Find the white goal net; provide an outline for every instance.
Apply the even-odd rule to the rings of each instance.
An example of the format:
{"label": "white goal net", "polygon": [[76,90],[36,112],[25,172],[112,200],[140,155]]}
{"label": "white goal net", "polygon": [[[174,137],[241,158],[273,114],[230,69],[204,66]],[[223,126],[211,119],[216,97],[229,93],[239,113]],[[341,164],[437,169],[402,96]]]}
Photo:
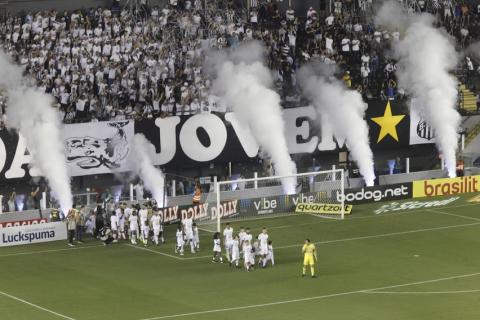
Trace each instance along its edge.
{"label": "white goal net", "polygon": [[226,221],[247,220],[284,215],[305,214],[313,214],[320,217],[326,217],[334,219],[343,219],[345,214],[344,197],[344,173],[341,169],[325,171],[303,173],[290,176],[276,176],[216,182],[215,191],[208,194],[204,204],[210,208],[211,214],[207,219],[197,222],[204,225],[210,224],[209,229],[220,231],[220,225]]}

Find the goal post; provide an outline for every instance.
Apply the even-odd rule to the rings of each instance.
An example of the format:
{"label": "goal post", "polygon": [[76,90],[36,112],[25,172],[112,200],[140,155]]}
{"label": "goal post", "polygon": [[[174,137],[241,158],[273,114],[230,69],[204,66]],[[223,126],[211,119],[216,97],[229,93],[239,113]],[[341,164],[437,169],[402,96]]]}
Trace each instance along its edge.
{"label": "goal post", "polygon": [[303,173],[287,176],[258,177],[247,179],[240,179],[217,182],[213,192],[208,194],[205,203],[214,210],[209,221],[201,221],[202,224],[211,224],[211,230],[220,231],[222,222],[258,219],[269,217],[293,215],[298,214],[313,214],[321,218],[344,219],[345,215],[344,192],[344,172],[341,168],[333,170]]}

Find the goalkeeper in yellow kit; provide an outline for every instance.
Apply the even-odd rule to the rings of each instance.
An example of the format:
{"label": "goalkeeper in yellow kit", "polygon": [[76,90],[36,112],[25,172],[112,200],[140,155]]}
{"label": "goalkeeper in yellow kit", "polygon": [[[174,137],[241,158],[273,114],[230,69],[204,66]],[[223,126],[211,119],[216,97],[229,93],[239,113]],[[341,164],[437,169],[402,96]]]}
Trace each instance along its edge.
{"label": "goalkeeper in yellow kit", "polygon": [[316,250],[314,244],[310,242],[310,239],[306,239],[302,249],[302,253],[304,254],[303,271],[302,276],[303,278],[306,274],[307,265],[308,266],[310,266],[310,270],[311,272],[312,278],[315,278],[315,263],[317,260]]}

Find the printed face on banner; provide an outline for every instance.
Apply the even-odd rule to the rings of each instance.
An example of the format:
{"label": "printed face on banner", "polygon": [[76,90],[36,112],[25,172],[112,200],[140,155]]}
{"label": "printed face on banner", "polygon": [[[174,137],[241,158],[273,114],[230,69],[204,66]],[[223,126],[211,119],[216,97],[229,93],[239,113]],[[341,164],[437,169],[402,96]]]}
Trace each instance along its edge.
{"label": "printed face on banner", "polygon": [[63,133],[66,145],[66,156],[73,176],[91,174],[110,173],[113,171],[128,171],[127,159],[130,149],[131,140],[133,136],[133,121],[123,121],[121,122],[102,122],[91,124],[81,124],[69,126],[69,130],[64,130]]}

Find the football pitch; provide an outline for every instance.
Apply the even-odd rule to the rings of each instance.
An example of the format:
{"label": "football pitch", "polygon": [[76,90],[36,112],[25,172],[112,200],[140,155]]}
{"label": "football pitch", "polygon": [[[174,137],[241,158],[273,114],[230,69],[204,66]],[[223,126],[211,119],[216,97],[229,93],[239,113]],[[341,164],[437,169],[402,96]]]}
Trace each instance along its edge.
{"label": "football pitch", "polygon": [[[263,226],[267,227],[275,252],[275,266],[249,272],[222,264],[211,263],[212,233],[206,229],[201,232],[201,249],[198,254],[174,255],[174,232],[172,227],[167,228],[167,244],[160,246],[134,246],[125,242],[106,247],[96,240],[88,240],[85,244],[69,248],[62,242],[4,248],[0,249],[0,320],[68,319],[73,320],[132,320],[177,319],[195,320],[220,319],[329,319],[383,320],[388,319],[449,319],[480,320],[480,219],[479,204],[469,201],[475,195],[469,193],[442,206],[391,211],[392,207],[374,213],[388,202],[354,206],[352,214],[342,221],[302,215],[234,222],[235,233],[242,226],[251,228],[255,237]],[[319,261],[317,278],[301,277],[302,261],[301,246],[307,237],[316,243]],[[450,197],[415,199],[422,202],[456,198]]]}

